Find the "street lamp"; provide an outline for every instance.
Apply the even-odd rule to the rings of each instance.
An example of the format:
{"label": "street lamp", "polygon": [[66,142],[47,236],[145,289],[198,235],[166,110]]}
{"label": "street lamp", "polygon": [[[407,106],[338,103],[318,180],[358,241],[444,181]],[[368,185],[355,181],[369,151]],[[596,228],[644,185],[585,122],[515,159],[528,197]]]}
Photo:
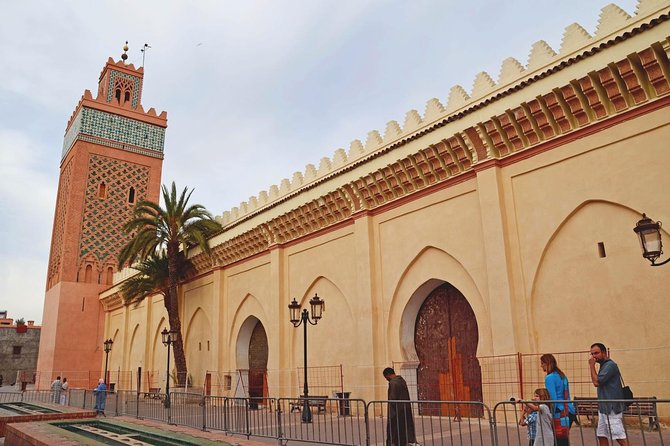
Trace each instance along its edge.
{"label": "street lamp", "polygon": [[164,403],[165,408],[170,408],[169,377],[170,379],[169,371],[170,373],[170,346],[176,341],[178,334],[176,331],[165,328],[161,333],[162,337],[162,342],[167,348],[167,361],[166,384],[166,395]]}
{"label": "street lamp", "polygon": [[640,219],[633,230],[638,235],[643,253],[642,252],[643,257],[647,259],[651,262],[651,266],[660,266],[669,262],[670,258],[657,264],[656,261],[663,253],[662,248],[661,229],[661,221],[655,222],[649,218],[643,213],[641,221]]}
{"label": "street lamp", "polygon": [[288,306],[290,313],[290,321],[295,328],[304,325],[304,384],[303,397],[304,397],[302,414],[301,418],[303,423],[312,423],[312,416],[308,398],[307,358],[307,324],[316,325],[321,317],[325,304],[324,300],[320,299],[315,292],[315,296],[309,301],[311,308],[311,318],[307,309],[301,309],[300,304],[294,299]]}
{"label": "street lamp", "polygon": [[103,343],[104,347],[104,351],[106,355],[105,359],[104,378],[105,386],[107,386],[107,382],[108,380],[107,376],[108,364],[108,357],[109,353],[112,349],[113,340],[111,338],[106,340]]}

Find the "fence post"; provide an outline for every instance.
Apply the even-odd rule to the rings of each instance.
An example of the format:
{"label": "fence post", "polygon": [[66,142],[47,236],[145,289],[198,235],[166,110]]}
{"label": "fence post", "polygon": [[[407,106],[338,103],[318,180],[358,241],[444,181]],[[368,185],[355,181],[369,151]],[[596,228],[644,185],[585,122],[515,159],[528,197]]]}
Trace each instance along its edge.
{"label": "fence post", "polygon": [[228,433],[228,414],[227,416],[228,410],[228,397],[224,397],[223,404],[223,428],[224,432]]}
{"label": "fence post", "polygon": [[283,436],[281,410],[281,397],[276,400],[277,407],[276,405],[277,427],[277,442],[278,446],[282,446],[282,438]]}
{"label": "fence post", "polygon": [[116,391],[114,392],[116,397],[115,404],[115,412],[116,416],[119,416],[119,391]]}
{"label": "fence post", "polygon": [[489,420],[489,426],[491,434],[491,442],[492,446],[496,446],[498,445],[497,430],[497,425],[495,413],[495,405],[494,407],[494,411],[491,413],[490,411],[488,412],[492,414]]}
{"label": "fence post", "polygon": [[207,426],[206,419],[207,412],[206,408],[207,402],[207,397],[204,395],[202,395],[202,405],[203,409],[202,418],[202,430],[205,431]]}
{"label": "fence post", "polygon": [[250,405],[251,401],[250,398],[245,398],[245,406],[244,404],[245,412],[245,426],[246,436],[248,440],[250,437],[251,432],[250,425],[251,424],[250,419]]}
{"label": "fence post", "polygon": [[519,351],[517,354],[518,373],[519,381],[519,394],[521,399],[524,399],[524,390],[523,392],[524,387],[523,366],[523,360],[522,355]]}
{"label": "fence post", "polygon": [[370,446],[370,436],[369,415],[369,408],[370,402],[369,402],[364,405],[364,413],[365,435],[365,444],[366,446]]}

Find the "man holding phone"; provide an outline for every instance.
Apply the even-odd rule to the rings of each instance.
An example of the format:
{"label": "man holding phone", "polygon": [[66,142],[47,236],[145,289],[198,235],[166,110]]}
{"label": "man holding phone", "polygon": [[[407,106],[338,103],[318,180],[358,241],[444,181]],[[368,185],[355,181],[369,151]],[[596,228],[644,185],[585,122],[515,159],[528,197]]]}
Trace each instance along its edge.
{"label": "man holding phone", "polygon": [[[601,343],[595,343],[591,345],[589,362],[590,373],[593,384],[597,389],[598,400],[602,400],[606,402],[599,402],[597,435],[600,446],[605,446],[609,444],[608,439],[613,439],[623,446],[628,446],[623,420],[624,403],[618,402],[607,402],[607,400],[620,400],[624,398],[622,389],[621,374],[617,364],[609,358],[605,345]],[[600,365],[597,371],[595,363]]]}

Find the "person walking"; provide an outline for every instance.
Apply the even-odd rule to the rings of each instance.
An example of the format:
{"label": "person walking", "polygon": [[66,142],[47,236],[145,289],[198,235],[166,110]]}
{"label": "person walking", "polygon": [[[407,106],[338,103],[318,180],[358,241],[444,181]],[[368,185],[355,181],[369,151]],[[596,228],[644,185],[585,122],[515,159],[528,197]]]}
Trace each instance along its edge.
{"label": "person walking", "polygon": [[[545,380],[545,387],[549,394],[549,400],[570,400],[569,380],[563,371],[558,367],[556,358],[551,354],[543,354],[540,358],[542,370],[546,373]],[[568,431],[577,418],[575,408],[573,403],[568,404],[568,418],[563,420],[561,415],[565,408],[563,403],[555,403],[553,406],[553,417],[560,420],[561,425],[567,426]],[[569,446],[569,438],[560,438],[556,437],[556,446]]]}
{"label": "person walking", "polygon": [[96,411],[96,415],[100,415],[105,416],[105,409],[106,403],[107,389],[105,383],[103,379],[99,379],[98,386],[92,391],[95,395],[95,404],[94,408]]}
{"label": "person walking", "polygon": [[[605,345],[601,343],[593,343],[590,350],[589,369],[593,385],[597,388],[598,408],[599,415],[596,433],[600,446],[605,446],[609,444],[609,440],[616,440],[621,446],[629,446],[623,422],[624,403],[618,402],[607,402],[607,400],[619,400],[624,398],[620,371],[617,364],[609,358]],[[596,371],[596,363],[600,365]]]}
{"label": "person walking", "polygon": [[69,384],[66,377],[63,377],[62,384],[62,392],[60,398],[60,404],[62,405],[66,405],[68,400],[69,392],[68,393],[69,385]]}
{"label": "person walking", "polygon": [[415,428],[407,383],[402,376],[396,374],[393,368],[388,367],[383,370],[383,377],[389,382],[388,393],[388,413],[386,446],[406,446],[412,444],[416,444]]}
{"label": "person walking", "polygon": [[51,402],[58,404],[60,403],[60,398],[62,390],[62,385],[61,378],[62,377],[58,376],[57,377],[53,382],[51,386],[52,395],[51,396]]}

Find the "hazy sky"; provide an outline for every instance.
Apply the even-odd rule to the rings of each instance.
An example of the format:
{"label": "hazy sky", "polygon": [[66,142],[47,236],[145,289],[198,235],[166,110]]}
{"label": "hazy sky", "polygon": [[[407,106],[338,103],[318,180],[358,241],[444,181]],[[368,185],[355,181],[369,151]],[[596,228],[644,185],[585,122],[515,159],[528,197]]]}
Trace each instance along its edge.
{"label": "hazy sky", "polygon": [[[98,77],[109,55],[119,61],[124,41],[129,41],[129,62],[142,65],[142,45],[152,45],[146,55],[143,106],[169,112],[162,180],[196,189],[191,199],[218,215],[299,171],[341,148],[347,150],[352,139],[365,140],[370,130],[384,131],[387,122],[394,119],[402,125],[406,112],[414,108],[423,114],[426,101],[434,97],[446,105],[450,88],[458,83],[470,93],[476,73],[486,71],[497,81],[502,60],[512,56],[525,65],[532,43],[543,39],[558,52],[565,27],[576,21],[593,35],[605,0],[473,0],[469,1],[435,0],[374,1],[348,0],[143,1],[0,1],[3,20],[0,29],[0,189],[1,240],[0,255],[0,310],[7,309],[11,317],[41,320],[64,128],[85,88],[96,92]],[[636,0],[620,0],[616,3],[631,15],[635,13]]]}

